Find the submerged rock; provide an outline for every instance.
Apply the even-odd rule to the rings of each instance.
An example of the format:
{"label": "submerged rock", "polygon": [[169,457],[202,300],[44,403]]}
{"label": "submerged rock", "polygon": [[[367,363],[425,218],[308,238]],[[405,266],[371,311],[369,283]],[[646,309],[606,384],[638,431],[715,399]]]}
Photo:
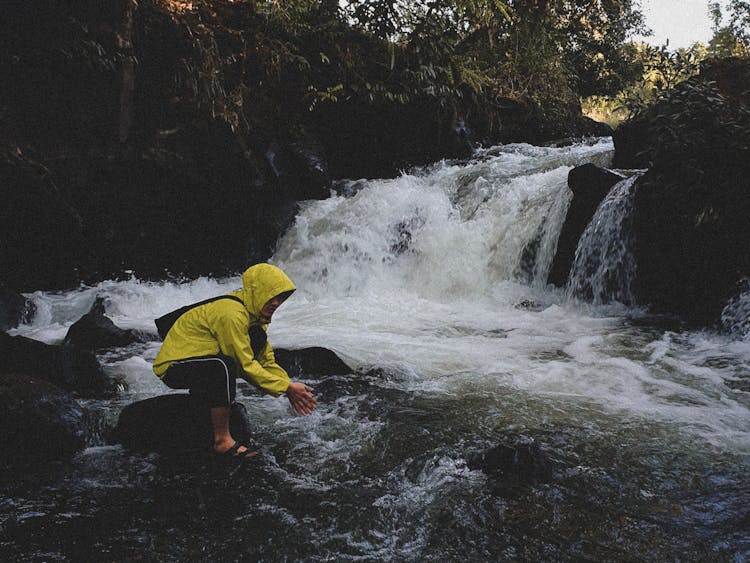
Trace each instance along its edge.
{"label": "submerged rock", "polygon": [[548,480],[552,474],[551,463],[535,443],[510,445],[500,444],[479,453],[468,456],[467,464],[470,469],[479,469],[489,476],[498,486],[511,488],[517,485],[523,485],[534,484]]}
{"label": "submerged rock", "polygon": [[566,284],[575,255],[576,249],[580,238],[593,217],[599,205],[607,195],[613,186],[626,177],[621,174],[592,164],[586,164],[572,169],[568,176],[568,183],[573,195],[559,239],[557,249],[547,282],[561,287]]}
{"label": "submerged rock", "polygon": [[73,346],[89,350],[97,350],[102,348],[119,347],[127,346],[134,343],[148,341],[147,336],[138,331],[123,329],[115,325],[113,321],[105,315],[104,299],[98,296],[90,310],[71,326],[63,341],[66,346]]}
{"label": "submerged rock", "polygon": [[93,353],[70,346],[49,345],[32,339],[20,336],[12,337],[5,333],[0,333],[0,370],[7,372],[14,372],[45,380],[65,390],[73,392],[85,397],[105,397],[114,395],[116,387],[113,381],[107,376]]}
{"label": "submerged rock", "polygon": [[87,415],[72,395],[47,381],[16,373],[0,373],[0,431],[2,435],[2,464],[13,465],[36,462],[45,462],[70,456],[85,445],[89,432],[87,422]]}
{"label": "submerged rock", "polygon": [[[168,455],[188,450],[202,450],[209,452],[213,440],[209,409],[186,392],[177,394],[162,395],[133,403],[125,407],[121,412],[112,437],[115,442],[120,443],[133,450],[144,452],[155,452]],[[249,444],[253,441],[250,423],[245,407],[240,403],[236,403],[231,407],[230,430],[234,438],[242,443]]]}

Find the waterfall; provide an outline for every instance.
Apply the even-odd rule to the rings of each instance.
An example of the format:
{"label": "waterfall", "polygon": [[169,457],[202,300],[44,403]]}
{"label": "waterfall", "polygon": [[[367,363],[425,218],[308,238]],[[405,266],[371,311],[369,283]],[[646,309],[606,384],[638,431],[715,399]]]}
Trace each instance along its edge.
{"label": "waterfall", "polygon": [[594,160],[605,164],[611,155],[611,141],[603,141],[591,146],[576,146],[565,149],[510,145],[482,153],[468,163],[444,163],[387,180],[361,180],[344,185],[339,194],[324,201],[306,202],[294,225],[280,242],[274,258],[305,286],[324,290],[326,295],[348,296],[375,293],[405,293],[442,301],[486,295],[503,283],[519,283],[537,288],[544,287],[571,196],[566,177],[572,167]]}
{"label": "waterfall", "polygon": [[634,185],[642,173],[638,173],[617,183],[601,203],[579,241],[570,273],[566,290],[569,295],[599,304],[615,301],[627,305],[633,305],[635,301],[633,287],[636,271],[635,257],[633,253],[634,235],[633,231]]}

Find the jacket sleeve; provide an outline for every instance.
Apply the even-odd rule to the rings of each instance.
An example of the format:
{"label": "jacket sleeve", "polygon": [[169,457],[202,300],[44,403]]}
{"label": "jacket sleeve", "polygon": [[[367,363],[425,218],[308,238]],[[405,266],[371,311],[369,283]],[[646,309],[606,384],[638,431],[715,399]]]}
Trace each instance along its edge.
{"label": "jacket sleeve", "polygon": [[260,362],[254,357],[247,331],[248,327],[247,317],[241,313],[237,313],[224,316],[215,323],[211,323],[214,327],[214,334],[219,344],[220,351],[236,360],[241,368],[243,378],[277,398],[288,389],[290,379],[285,370],[276,364],[271,347],[267,344],[261,356]]}
{"label": "jacket sleeve", "polygon": [[262,354],[262,356],[259,361],[264,369],[269,372],[276,375],[281,378],[286,378],[287,381],[291,381],[286,371],[280,366],[276,362],[274,353],[270,343],[267,342]]}

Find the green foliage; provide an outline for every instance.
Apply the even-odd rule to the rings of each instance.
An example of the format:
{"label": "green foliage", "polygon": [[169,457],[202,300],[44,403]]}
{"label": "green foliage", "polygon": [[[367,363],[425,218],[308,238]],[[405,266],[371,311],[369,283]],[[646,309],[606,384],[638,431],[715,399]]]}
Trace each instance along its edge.
{"label": "green foliage", "polygon": [[641,59],[643,66],[643,74],[638,88],[626,93],[623,101],[629,115],[633,115],[666,95],[679,83],[689,78],[698,72],[703,53],[701,47],[695,45],[689,49],[681,49],[674,51],[669,51],[666,45],[658,47],[643,45],[641,52]]}
{"label": "green foliage", "polygon": [[714,34],[708,45],[709,56],[724,58],[732,56],[748,56],[748,41],[750,37],[747,30],[750,23],[750,3],[743,1],[734,1],[729,5],[732,12],[731,20],[729,25],[723,26],[724,15],[719,2],[709,2],[709,11],[713,24],[713,30]]}
{"label": "green foliage", "polygon": [[[259,0],[224,6],[209,0],[193,0],[191,9],[178,15],[187,21],[189,54],[178,61],[174,79],[175,96],[184,104],[223,120],[249,140],[254,126],[246,108],[264,104],[266,118],[291,131],[315,114],[343,105],[378,112],[383,108],[414,105],[431,110],[444,121],[461,106],[474,108],[476,115],[497,112],[498,100],[509,99],[528,107],[550,133],[563,130],[563,124],[577,113],[581,95],[615,93],[638,76],[634,50],[625,42],[627,36],[640,30],[643,21],[634,0],[553,0],[530,2],[518,0],[285,0]],[[231,27],[237,40],[227,42],[224,31]]]}
{"label": "green foliage", "polygon": [[714,83],[694,78],[682,83],[657,103],[640,111],[633,120],[649,131],[649,141],[646,149],[652,161],[662,168],[680,167],[685,176],[704,174],[708,170],[720,169],[733,163],[750,161],[750,92],[745,93],[743,98],[731,101],[725,98]]}
{"label": "green foliage", "polygon": [[730,26],[736,38],[744,44],[746,55],[750,44],[750,1],[746,0],[731,0],[729,7],[730,9]]}
{"label": "green foliage", "polygon": [[585,113],[601,121],[605,121],[615,127],[623,120],[631,118],[666,96],[679,84],[698,73],[701,61],[705,59],[708,53],[705,47],[696,43],[688,49],[669,50],[668,44],[657,47],[646,44],[630,44],[634,52],[634,67],[639,69],[640,77],[614,96],[594,96],[584,100],[583,104]]}
{"label": "green foliage", "polygon": [[[527,100],[532,103],[555,103],[565,99],[564,106],[573,103],[578,95],[616,92],[638,75],[632,65],[632,53],[624,44],[625,37],[642,29],[642,16],[630,0],[578,1],[565,0],[534,2],[487,0],[466,0],[455,2],[440,0],[406,2],[397,0],[350,0],[344,9],[355,24],[383,38],[399,42],[424,65],[427,60],[434,70],[435,80],[440,77],[461,83],[476,95],[501,96]],[[437,92],[437,88],[422,88],[422,91]]]}

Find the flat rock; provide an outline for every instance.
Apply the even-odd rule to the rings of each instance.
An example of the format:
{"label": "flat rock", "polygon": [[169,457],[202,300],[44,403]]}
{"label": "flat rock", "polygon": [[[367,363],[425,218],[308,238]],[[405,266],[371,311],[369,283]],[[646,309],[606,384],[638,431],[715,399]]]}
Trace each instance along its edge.
{"label": "flat rock", "polygon": [[[169,455],[189,450],[208,452],[213,441],[209,409],[199,403],[188,393],[175,393],[151,398],[129,404],[121,412],[112,437],[115,442],[120,443],[135,451],[160,453]],[[230,430],[234,438],[244,443],[252,442],[250,422],[245,407],[240,403],[235,403],[232,408],[230,422]]]}

